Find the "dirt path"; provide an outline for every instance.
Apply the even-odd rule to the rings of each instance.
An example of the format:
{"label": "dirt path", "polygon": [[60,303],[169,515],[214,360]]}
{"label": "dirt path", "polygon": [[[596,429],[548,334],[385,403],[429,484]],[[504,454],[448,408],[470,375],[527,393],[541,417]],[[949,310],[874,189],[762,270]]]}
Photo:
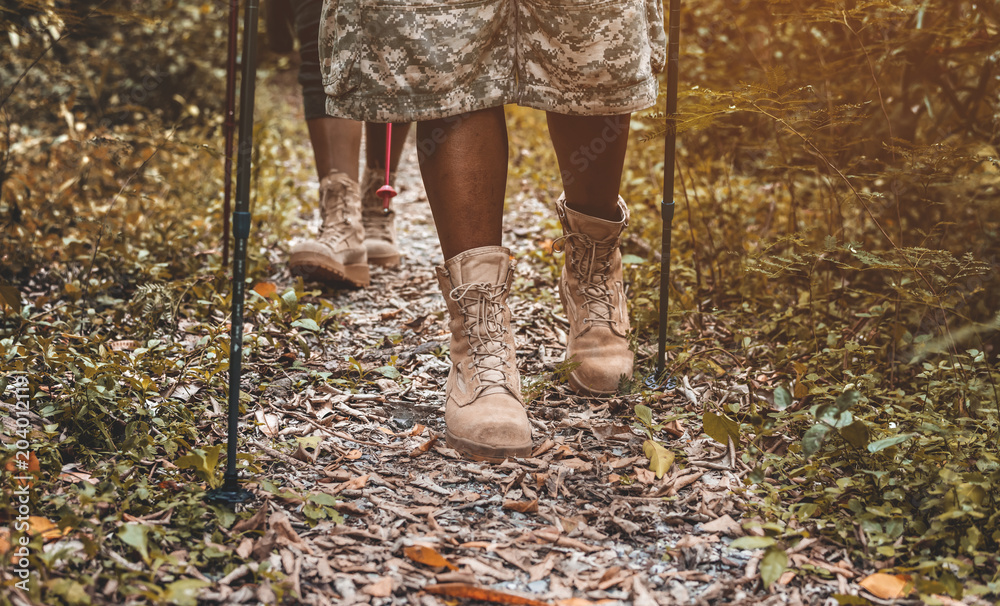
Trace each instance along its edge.
{"label": "dirt path", "polygon": [[[563,358],[566,324],[553,287],[558,259],[534,245],[553,237],[548,207],[525,191],[510,199],[505,240],[520,261],[512,302],[521,374],[531,401],[529,409],[537,447],[531,459],[495,465],[466,461],[443,443],[443,388],[449,366],[443,304],[432,270],[441,258],[417,168],[415,150],[410,144],[399,177],[400,196],[395,201],[405,261],[399,271],[374,270],[371,289],[323,295],[336,308],[343,309],[339,330],[323,336],[322,350],[298,368],[255,369],[271,377],[254,413],[260,425],[248,433],[266,477],[301,495],[332,495],[345,521],[337,525],[315,512],[329,497],[305,501],[258,482],[258,514],[246,527],[268,531],[261,538],[245,540],[241,550],[289,576],[280,586],[243,584],[251,577],[232,579],[211,597],[223,603],[267,602],[275,590],[294,591],[304,604],[455,604],[453,598],[427,593],[434,584],[459,597],[472,586],[563,604],[590,604],[602,600],[638,606],[658,604],[830,604],[829,594],[846,580],[802,583],[789,572],[771,593],[761,590],[758,552],[727,547],[740,528],[744,466],[693,428],[674,422],[662,439],[684,459],[659,480],[649,469],[641,447],[646,436],[631,427],[640,395],[605,399],[576,397],[554,376]],[[820,565],[840,557],[831,549],[814,545],[801,551],[802,558]],[[670,393],[661,401],[646,401],[659,417],[666,404],[695,407],[684,395]],[[289,449],[295,438],[320,448]]]}

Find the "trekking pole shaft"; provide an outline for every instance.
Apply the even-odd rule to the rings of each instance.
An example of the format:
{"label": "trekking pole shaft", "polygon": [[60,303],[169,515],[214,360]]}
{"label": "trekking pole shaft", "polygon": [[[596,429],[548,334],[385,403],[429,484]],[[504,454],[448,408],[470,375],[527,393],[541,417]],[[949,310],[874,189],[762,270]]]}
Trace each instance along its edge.
{"label": "trekking pole shaft", "polygon": [[237,49],[238,11],[238,0],[230,0],[229,29],[228,39],[226,97],[224,130],[225,134],[224,190],[223,219],[223,239],[222,268],[228,267],[229,259],[229,241],[230,235],[229,222],[231,211],[232,177],[232,165],[235,125],[235,95],[236,73],[235,68]]}
{"label": "trekking pole shaft", "polygon": [[669,304],[669,280],[670,272],[672,224],[674,213],[674,180],[676,152],[676,138],[678,94],[680,20],[680,0],[670,0],[669,9],[668,56],[667,69],[667,95],[666,122],[667,128],[664,153],[664,183],[663,200],[661,206],[662,229],[661,252],[658,350],[656,373],[657,379],[664,372],[665,364],[666,339]]}
{"label": "trekking pole shaft", "polygon": [[224,490],[238,490],[236,463],[237,456],[243,326],[247,249],[250,227],[249,197],[253,143],[253,120],[255,85],[258,7],[258,0],[247,0],[245,12],[240,100],[238,161],[235,211],[233,215],[233,228],[235,239],[233,262],[233,286],[232,299],[227,446],[227,463]]}

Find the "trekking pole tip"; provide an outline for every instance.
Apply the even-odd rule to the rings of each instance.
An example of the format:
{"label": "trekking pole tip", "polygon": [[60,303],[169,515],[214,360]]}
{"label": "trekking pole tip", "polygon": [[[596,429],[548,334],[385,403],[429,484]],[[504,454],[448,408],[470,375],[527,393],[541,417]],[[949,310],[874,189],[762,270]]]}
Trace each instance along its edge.
{"label": "trekking pole tip", "polygon": [[391,185],[387,184],[377,190],[376,195],[383,199],[383,213],[387,215],[390,214],[390,200],[397,195],[397,192]]}
{"label": "trekking pole tip", "polygon": [[206,502],[233,505],[241,504],[254,499],[254,494],[248,490],[240,487],[236,481],[228,478],[223,486],[207,491],[205,498]]}

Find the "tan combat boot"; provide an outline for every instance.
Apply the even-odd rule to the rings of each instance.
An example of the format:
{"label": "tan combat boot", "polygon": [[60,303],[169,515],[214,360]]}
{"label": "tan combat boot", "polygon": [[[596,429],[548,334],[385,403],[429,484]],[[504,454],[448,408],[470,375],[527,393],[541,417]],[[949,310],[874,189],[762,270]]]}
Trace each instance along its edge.
{"label": "tan combat boot", "polygon": [[[361,184],[362,200],[362,220],[365,232],[365,244],[369,263],[392,268],[399,266],[401,255],[396,242],[395,211],[391,210],[387,215],[384,211],[382,198],[377,195],[377,191],[385,184],[385,169],[365,168]],[[394,182],[394,172],[390,176],[390,182]]]}
{"label": "tan combat boot", "polygon": [[358,183],[343,172],[333,171],[323,178],[320,185],[320,209],[322,220],[319,234],[316,239],[302,242],[293,247],[289,264],[292,273],[333,285],[348,284],[357,287],[367,287],[370,282],[367,253],[364,244],[365,233],[362,224],[362,215]]}
{"label": "tan combat boot", "polygon": [[446,438],[449,446],[476,459],[499,462],[507,458],[529,456],[532,450],[531,431],[521,394],[509,308],[506,303],[514,272],[509,250],[502,247],[482,247],[460,253],[437,268],[438,280],[446,302],[450,318],[449,327],[451,332],[450,351],[452,366],[446,384]]}
{"label": "tan combat boot", "polygon": [[567,207],[564,193],[557,202],[557,211],[565,234],[557,244],[566,251],[565,262],[559,284],[560,297],[570,325],[565,359],[580,363],[569,375],[569,384],[576,392],[599,395],[616,393],[622,376],[632,377],[634,356],[629,348],[627,338],[630,328],[624,293],[620,241],[621,235],[628,223],[629,213],[622,199],[617,200],[622,219],[618,221],[609,221],[582,214]]}

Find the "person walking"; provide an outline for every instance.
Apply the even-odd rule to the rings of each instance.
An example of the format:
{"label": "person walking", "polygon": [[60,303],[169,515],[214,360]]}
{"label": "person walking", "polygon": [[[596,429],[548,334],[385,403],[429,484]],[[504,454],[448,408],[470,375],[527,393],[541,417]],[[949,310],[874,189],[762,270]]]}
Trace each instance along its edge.
{"label": "person walking", "polygon": [[[300,62],[298,80],[302,90],[305,117],[319,181],[319,204],[322,223],[317,237],[299,243],[291,249],[289,264],[292,272],[333,286],[367,287],[370,283],[369,264],[396,268],[402,260],[396,237],[394,211],[384,212],[382,201],[376,193],[385,183],[386,126],[382,124],[368,123],[327,115],[319,55],[320,19],[324,0],[271,0],[266,9],[269,31],[283,48],[276,49],[290,51],[290,39],[285,39],[283,28],[293,25],[299,44]],[[390,180],[393,181],[410,123],[395,124],[392,144]],[[362,130],[366,141],[365,167],[358,183]]]}
{"label": "person walking", "polygon": [[659,72],[666,61],[662,3],[658,0],[603,0],[599,2],[561,2],[550,0],[327,0],[323,12],[320,42],[327,113],[335,117],[376,122],[416,122],[420,167],[445,261],[436,271],[449,314],[451,368],[445,390],[446,443],[472,458],[494,461],[531,454],[531,430],[521,393],[508,298],[516,267],[509,250],[501,245],[508,150],[504,105],[510,103],[544,110],[565,190],[553,204],[564,231],[556,246],[566,254],[558,290],[570,324],[566,358],[578,364],[569,376],[570,387],[581,394],[615,394],[622,378],[633,375],[633,354],[628,346],[629,322],[623,286],[620,244],[630,213],[619,194],[631,113],[656,104]]}

